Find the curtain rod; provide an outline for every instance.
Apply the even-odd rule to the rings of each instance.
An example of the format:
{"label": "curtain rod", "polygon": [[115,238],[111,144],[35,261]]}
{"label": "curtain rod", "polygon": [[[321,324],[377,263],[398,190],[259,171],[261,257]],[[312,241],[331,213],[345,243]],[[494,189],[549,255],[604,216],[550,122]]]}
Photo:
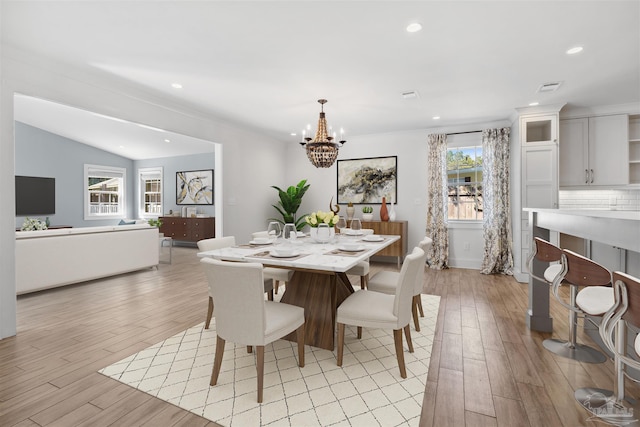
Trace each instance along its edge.
{"label": "curtain rod", "polygon": [[482,133],[482,130],[477,130],[475,131],[457,132],[453,133],[449,133],[445,134],[448,136],[455,135],[465,134],[478,133]]}

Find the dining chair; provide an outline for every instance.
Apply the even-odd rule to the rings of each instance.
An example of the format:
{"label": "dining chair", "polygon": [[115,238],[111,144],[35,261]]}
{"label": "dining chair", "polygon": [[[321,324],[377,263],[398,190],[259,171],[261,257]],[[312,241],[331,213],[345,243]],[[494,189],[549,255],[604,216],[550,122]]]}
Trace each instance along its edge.
{"label": "dining chair", "polygon": [[[637,359],[640,354],[640,302],[640,279],[618,271],[612,273],[615,301],[613,307],[604,315],[599,326],[599,334],[606,348],[612,353],[614,362],[614,373],[613,390],[607,390],[591,387],[581,388],[575,391],[574,396],[579,403],[594,415],[606,421],[611,421],[611,415],[635,414],[631,410],[636,403],[625,397],[625,378],[629,378],[636,383],[638,381],[628,375],[627,368],[640,371],[640,363]],[[631,349],[627,346],[629,331],[633,331],[635,335]],[[616,408],[617,412],[597,410],[610,407]],[[625,425],[624,418],[619,417],[620,425]],[[597,403],[595,399],[601,399]]]}
{"label": "dining chair", "polygon": [[[569,340],[547,339],[543,341],[543,346],[548,350],[562,357],[588,363],[602,363],[607,360],[603,353],[592,347],[577,343],[577,322],[579,317],[589,321],[588,316],[601,316],[609,310],[614,304],[614,291],[611,286],[612,280],[612,275],[610,271],[601,265],[587,258],[569,250],[563,249],[561,259],[562,271],[553,279],[552,292],[557,301],[563,306],[569,310]],[[560,287],[567,284],[570,288],[568,304],[560,294]],[[578,293],[578,287],[582,289]]]}
{"label": "dining chair", "polygon": [[[215,238],[203,239],[197,242],[198,249],[202,252],[212,250],[220,249],[235,246],[235,236],[226,236],[224,237],[219,237]],[[205,325],[205,329],[209,329],[214,307],[213,295],[209,294],[208,306],[208,310]],[[273,281],[269,278],[264,278],[264,292],[268,294],[268,299],[273,300]]]}
{"label": "dining chair", "polygon": [[[264,278],[273,280],[273,285],[274,293],[277,294],[281,283],[286,283],[291,280],[292,275],[293,276],[294,272],[293,270],[271,267],[264,267]],[[267,238],[268,236],[268,231],[260,231],[252,233],[252,239],[264,237]]]}
{"label": "dining chair", "polygon": [[[361,289],[366,289],[368,285],[370,268],[370,264],[368,258],[367,260],[359,261],[355,266],[345,272],[348,275],[360,276],[360,283]],[[371,229],[361,229],[362,234],[363,236],[373,234],[375,230]]]}
{"label": "dining chair", "polygon": [[401,377],[406,378],[406,369],[404,359],[402,333],[404,329],[409,350],[413,353],[413,348],[409,326],[411,315],[411,304],[416,275],[421,266],[424,255],[424,251],[417,246],[404,260],[398,279],[395,294],[391,295],[367,290],[362,290],[354,293],[347,297],[337,309],[338,343],[337,365],[342,367],[346,324],[357,326],[358,339],[362,337],[362,327],[375,328],[389,328],[393,329],[395,349]]}
{"label": "dining chair", "polygon": [[[432,244],[432,239],[428,237],[424,237],[422,241],[417,245],[423,250],[424,254],[421,264],[423,268],[418,270],[415,278],[414,291],[411,308],[415,328],[419,333],[420,329],[418,315],[424,317],[421,295],[423,291],[424,281],[424,266],[426,263],[429,248]],[[384,270],[376,274],[369,280],[368,289],[372,291],[388,294],[395,294],[398,281],[399,272]]]}
{"label": "dining chair", "polygon": [[304,367],[304,348],[305,328],[304,309],[293,305],[265,300],[263,294],[263,266],[259,263],[228,262],[204,257],[201,261],[208,280],[210,293],[219,304],[215,312],[217,337],[214,361],[210,385],[215,386],[218,380],[224,353],[225,343],[228,341],[245,346],[256,346],[257,394],[258,404],[263,402],[264,354],[265,346],[295,331],[297,339],[298,355],[298,367]]}

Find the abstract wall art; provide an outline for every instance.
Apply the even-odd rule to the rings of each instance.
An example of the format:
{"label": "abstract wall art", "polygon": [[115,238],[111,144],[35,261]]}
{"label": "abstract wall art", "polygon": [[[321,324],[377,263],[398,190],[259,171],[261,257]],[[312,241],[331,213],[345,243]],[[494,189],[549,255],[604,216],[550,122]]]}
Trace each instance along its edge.
{"label": "abstract wall art", "polygon": [[179,205],[213,205],[213,170],[201,170],[199,171],[188,171],[176,172],[176,203]]}
{"label": "abstract wall art", "polygon": [[392,200],[397,203],[397,156],[341,160],[337,160],[337,198],[339,204],[345,204],[350,202],[356,204],[378,204],[382,203],[382,197],[386,197],[387,203]]}

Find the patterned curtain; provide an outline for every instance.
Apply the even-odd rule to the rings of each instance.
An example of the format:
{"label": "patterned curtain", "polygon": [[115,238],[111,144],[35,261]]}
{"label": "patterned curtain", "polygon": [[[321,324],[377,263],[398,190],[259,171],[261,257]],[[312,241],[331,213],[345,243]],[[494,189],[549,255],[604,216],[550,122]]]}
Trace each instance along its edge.
{"label": "patterned curtain", "polygon": [[447,181],[446,159],[447,149],[446,134],[430,134],[428,137],[428,204],[427,215],[426,236],[431,238],[433,241],[427,257],[430,267],[434,269],[444,269],[448,268],[448,239],[447,216]]}
{"label": "patterned curtain", "polygon": [[513,262],[512,247],[510,197],[510,140],[510,127],[500,129],[488,129],[483,131],[482,141],[483,151],[482,157],[483,165],[483,221],[484,255],[481,270],[483,274],[499,273],[512,275]]}

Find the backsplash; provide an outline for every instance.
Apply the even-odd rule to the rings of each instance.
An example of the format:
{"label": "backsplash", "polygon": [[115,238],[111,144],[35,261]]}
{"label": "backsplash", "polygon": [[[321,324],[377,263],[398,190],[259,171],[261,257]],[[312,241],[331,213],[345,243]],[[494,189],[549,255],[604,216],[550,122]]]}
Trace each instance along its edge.
{"label": "backsplash", "polygon": [[640,210],[640,189],[634,189],[632,190],[563,190],[559,191],[559,207],[562,209],[592,209],[636,211]]}

